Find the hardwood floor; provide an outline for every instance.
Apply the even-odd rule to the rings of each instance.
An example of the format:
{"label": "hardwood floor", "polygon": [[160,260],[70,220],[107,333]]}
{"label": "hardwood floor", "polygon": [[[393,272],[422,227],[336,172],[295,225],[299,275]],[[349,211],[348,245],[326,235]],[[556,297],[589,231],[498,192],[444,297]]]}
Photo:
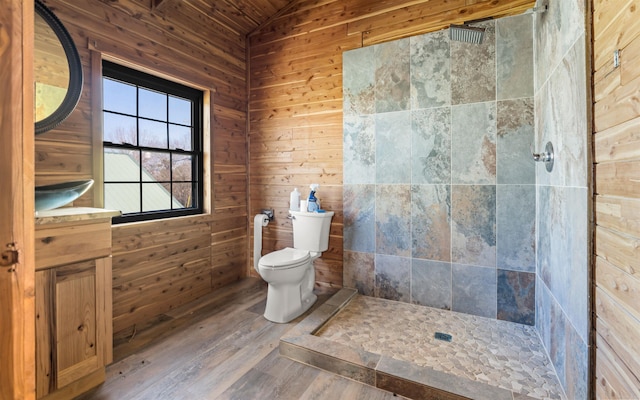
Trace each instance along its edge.
{"label": "hardwood floor", "polygon": [[[262,317],[266,296],[266,285],[260,280],[251,278],[239,282],[177,309],[168,314],[157,325],[115,345],[114,352],[115,362],[108,367],[106,383],[82,396],[81,400],[162,399],[363,399],[371,400],[399,398],[393,394],[281,357],[278,351],[279,338],[301,320],[304,316],[288,324],[271,323]],[[320,293],[316,308],[333,293]]]}

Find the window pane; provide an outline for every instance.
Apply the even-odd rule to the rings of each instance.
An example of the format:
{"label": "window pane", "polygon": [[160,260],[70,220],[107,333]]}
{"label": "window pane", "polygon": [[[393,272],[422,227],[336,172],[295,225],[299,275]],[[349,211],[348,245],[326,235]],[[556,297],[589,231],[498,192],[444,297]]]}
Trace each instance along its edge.
{"label": "window pane", "polygon": [[136,130],[136,118],[115,114],[108,112],[103,112],[103,127],[104,141],[120,144],[127,143],[133,145],[137,145]]}
{"label": "window pane", "polygon": [[166,149],[168,148],[167,139],[167,124],[165,123],[158,122],[141,119],[138,120],[140,146],[153,147]]}
{"label": "window pane", "polygon": [[180,149],[189,151],[192,150],[192,136],[191,129],[192,128],[169,124],[169,141],[171,149]]}
{"label": "window pane", "polygon": [[163,182],[170,181],[170,156],[168,153],[152,152],[146,151],[142,153],[143,182],[152,182],[159,181]]}
{"label": "window pane", "polygon": [[[195,206],[194,201],[194,190],[195,192],[194,184],[190,183],[173,183],[173,192],[174,202],[176,201],[180,203],[180,205],[187,208]],[[180,208],[182,207],[177,207],[174,203],[174,208]]]}
{"label": "window pane", "polygon": [[192,104],[191,101],[186,100],[179,98],[169,96],[169,122],[184,125],[192,126],[191,114],[192,110],[191,108]]}
{"label": "window pane", "polygon": [[115,210],[120,210],[123,214],[128,213],[140,212],[140,188],[139,184],[119,183],[105,183],[104,188],[105,204],[105,208]]}
{"label": "window pane", "polygon": [[193,157],[189,155],[181,154],[173,154],[172,159],[172,163],[173,181],[193,181],[192,173]]}
{"label": "window pane", "polygon": [[138,115],[141,117],[165,121],[167,120],[167,95],[165,94],[149,90],[143,88],[139,88],[139,102],[138,106],[139,108]]}
{"label": "window pane", "polygon": [[104,155],[104,178],[105,182],[139,182],[140,176],[139,151],[135,150],[122,150],[105,148]]}
{"label": "window pane", "polygon": [[171,209],[172,197],[169,190],[170,186],[168,183],[163,184],[157,183],[143,183],[142,193],[143,201],[143,212]]}
{"label": "window pane", "polygon": [[106,78],[103,78],[103,107],[106,110],[132,115],[136,115],[136,87],[132,85]]}

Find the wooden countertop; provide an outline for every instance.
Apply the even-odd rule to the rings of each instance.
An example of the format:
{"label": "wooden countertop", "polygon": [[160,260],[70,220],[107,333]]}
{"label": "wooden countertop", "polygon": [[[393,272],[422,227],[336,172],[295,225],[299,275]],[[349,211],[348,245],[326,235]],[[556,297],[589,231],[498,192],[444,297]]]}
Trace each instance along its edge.
{"label": "wooden countertop", "polygon": [[35,216],[35,225],[39,225],[55,223],[62,223],[78,221],[83,221],[108,218],[121,215],[121,212],[117,210],[113,210],[85,207],[67,207],[52,210],[38,211]]}

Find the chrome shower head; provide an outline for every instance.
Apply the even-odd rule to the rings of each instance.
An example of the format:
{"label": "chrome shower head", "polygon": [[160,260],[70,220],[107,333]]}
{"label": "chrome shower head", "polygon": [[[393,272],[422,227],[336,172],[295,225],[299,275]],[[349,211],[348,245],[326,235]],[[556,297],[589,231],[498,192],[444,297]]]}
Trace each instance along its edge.
{"label": "chrome shower head", "polygon": [[482,43],[485,28],[474,27],[467,25],[456,25],[452,24],[449,29],[450,33],[450,39],[456,41],[478,44]]}

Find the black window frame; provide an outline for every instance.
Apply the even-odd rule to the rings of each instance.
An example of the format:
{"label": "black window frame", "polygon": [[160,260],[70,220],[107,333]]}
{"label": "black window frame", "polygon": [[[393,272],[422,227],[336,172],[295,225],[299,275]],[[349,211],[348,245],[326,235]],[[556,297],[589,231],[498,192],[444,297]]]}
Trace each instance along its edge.
{"label": "black window frame", "polygon": [[[103,155],[107,149],[130,150],[142,152],[147,151],[162,152],[172,154],[189,155],[193,157],[191,182],[195,183],[193,197],[195,204],[191,207],[187,208],[145,211],[124,214],[111,219],[113,224],[164,219],[183,216],[203,214],[204,194],[203,133],[203,113],[204,95],[203,91],[105,60],[102,60],[102,79],[107,78],[126,83],[142,88],[163,93],[192,101],[192,150],[177,149],[149,147],[137,145],[114,143],[103,140]],[[143,210],[143,178],[138,180],[140,195],[140,210]],[[133,183],[130,181],[124,182],[114,181],[103,181],[103,186],[109,183]],[[103,107],[101,113],[114,112]],[[145,118],[135,115],[137,121]],[[114,113],[118,115],[133,116],[129,114]],[[139,144],[140,132],[136,129]],[[171,177],[170,184],[174,182]]]}

